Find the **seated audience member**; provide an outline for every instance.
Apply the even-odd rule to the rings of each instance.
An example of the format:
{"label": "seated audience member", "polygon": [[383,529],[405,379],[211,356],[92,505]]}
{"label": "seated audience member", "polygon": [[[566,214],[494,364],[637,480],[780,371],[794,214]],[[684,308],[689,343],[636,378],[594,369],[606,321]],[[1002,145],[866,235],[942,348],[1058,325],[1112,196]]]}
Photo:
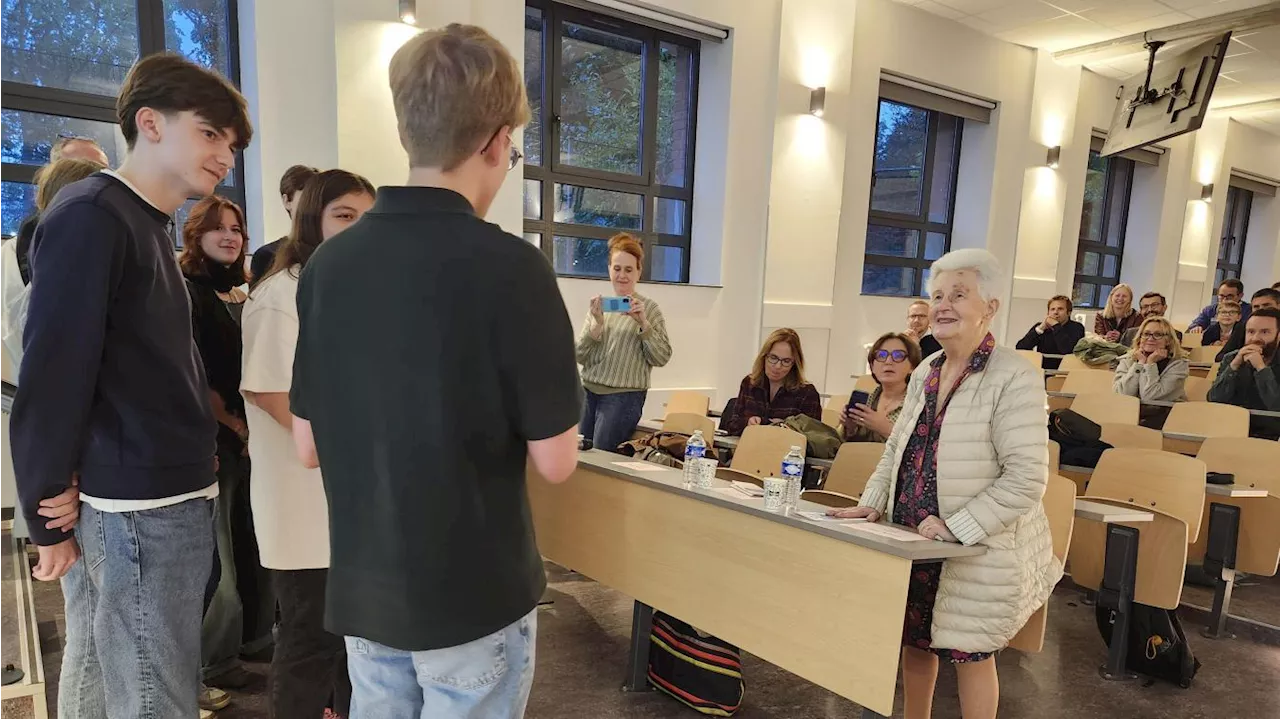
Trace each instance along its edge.
{"label": "seated audience member", "polygon": [[887,333],[876,340],[867,355],[867,362],[877,387],[870,395],[866,404],[860,404],[846,408],[843,417],[844,441],[885,442],[891,433],[902,407],[911,373],[922,362],[921,351],[914,341],[904,334]]}
{"label": "seated audience member", "polygon": [[[1221,363],[1218,375],[1208,393],[1208,401],[1231,404],[1251,409],[1280,411],[1280,379],[1277,375],[1276,361],[1278,338],[1280,334],[1280,310],[1268,308],[1255,311],[1246,323],[1244,347],[1226,355]],[[1280,418],[1250,415],[1250,435],[1268,438],[1280,438]]]}
{"label": "seated audience member", "polygon": [[1175,337],[1171,324],[1163,318],[1156,317],[1145,320],[1139,330],[1138,336],[1129,353],[1120,358],[1114,377],[1114,389],[1117,393],[1136,397],[1143,401],[1186,401],[1185,384],[1190,368],[1188,360],[1182,357],[1181,347]]}
{"label": "seated audience member", "polygon": [[1125,331],[1141,325],[1144,317],[1132,306],[1134,294],[1130,285],[1122,283],[1114,286],[1110,293],[1104,310],[1095,316],[1094,329],[1095,334],[1110,342],[1119,343]]}
{"label": "seated audience member", "polygon": [[732,435],[741,435],[746,427],[762,424],[780,424],[787,418],[802,413],[820,421],[822,414],[821,399],[815,387],[804,380],[804,359],[799,336],[793,329],[781,328],[771,333],[764,343],[754,362],[751,373],[742,380],[733,415],[727,423],[722,422],[722,428]]}
{"label": "seated audience member", "polygon": [[[1239,304],[1243,302],[1244,288],[1241,280],[1230,278],[1223,281],[1218,288],[1214,301],[1203,308],[1199,314],[1188,326],[1188,332],[1203,332],[1216,321],[1216,307],[1221,302],[1233,302]],[[1242,321],[1247,320],[1250,314],[1250,307],[1242,306]]]}
{"label": "seated audience member", "polygon": [[[1139,312],[1144,320],[1156,317],[1165,317],[1167,310],[1167,302],[1164,296],[1157,292],[1147,292],[1139,299]],[[1129,346],[1133,345],[1138,333],[1138,327],[1132,327],[1122,335],[1120,343]],[[1175,334],[1181,343],[1182,333],[1175,329]]]}
{"label": "seated audience member", "polygon": [[929,313],[930,309],[929,303],[922,300],[917,300],[908,307],[908,325],[904,334],[918,344],[923,357],[927,357],[940,350],[942,345],[933,337],[930,331]]}
{"label": "seated audience member", "polygon": [[[1047,305],[1047,313],[1044,319],[1031,327],[1023,338],[1016,343],[1016,348],[1020,350],[1034,350],[1043,354],[1051,354],[1064,355],[1071,354],[1077,342],[1084,337],[1086,331],[1082,324],[1069,318],[1073,308],[1071,300],[1062,294],[1050,299]],[[1058,358],[1043,358],[1043,369],[1057,369],[1062,361]]]}
{"label": "seated audience member", "polygon": [[[1268,308],[1275,309],[1280,309],[1280,290],[1272,288],[1262,288],[1254,293],[1251,299],[1250,310],[1255,311]],[[1215,357],[1215,362],[1221,362],[1225,355],[1241,348],[1245,343],[1245,319],[1240,319],[1233,328],[1228,339],[1224,337],[1225,341],[1223,348]]]}
{"label": "seated audience member", "polygon": [[1211,325],[1203,332],[1202,345],[1207,346],[1224,346],[1230,339],[1236,325],[1241,323],[1242,311],[1241,305],[1224,301],[1218,304],[1215,323]]}

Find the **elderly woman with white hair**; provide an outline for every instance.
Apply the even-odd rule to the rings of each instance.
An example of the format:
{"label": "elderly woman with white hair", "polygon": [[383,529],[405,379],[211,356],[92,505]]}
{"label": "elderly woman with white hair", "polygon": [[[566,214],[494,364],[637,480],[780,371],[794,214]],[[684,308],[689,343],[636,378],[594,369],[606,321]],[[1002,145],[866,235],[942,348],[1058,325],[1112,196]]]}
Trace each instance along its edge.
{"label": "elderly woman with white hair", "polygon": [[873,522],[883,517],[932,539],[986,547],[984,555],[916,565],[910,579],[903,633],[904,716],[908,719],[929,718],[940,658],[956,666],[961,709],[964,719],[995,718],[1000,691],[993,653],[1005,647],[1046,599],[1064,571],[1061,562],[1053,555],[1048,522],[1041,503],[1048,475],[1046,398],[1041,372],[1011,349],[997,346],[988,328],[999,307],[1000,267],[995,257],[985,250],[967,249],[948,253],[933,263],[930,274],[931,324],[943,352],[913,371],[903,406],[881,459],[856,508],[831,511],[837,517],[863,517]]}

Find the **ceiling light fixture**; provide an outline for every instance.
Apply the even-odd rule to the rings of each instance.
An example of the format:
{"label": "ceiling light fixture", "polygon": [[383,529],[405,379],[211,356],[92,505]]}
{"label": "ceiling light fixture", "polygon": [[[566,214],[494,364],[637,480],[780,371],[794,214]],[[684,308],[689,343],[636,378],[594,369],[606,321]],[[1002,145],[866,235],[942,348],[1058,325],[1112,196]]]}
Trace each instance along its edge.
{"label": "ceiling light fixture", "polygon": [[416,8],[416,0],[398,0],[400,21],[409,25],[417,25],[417,20],[415,12]]}
{"label": "ceiling light fixture", "polygon": [[825,109],[825,104],[826,88],[823,86],[811,90],[809,113],[817,117],[822,117]]}

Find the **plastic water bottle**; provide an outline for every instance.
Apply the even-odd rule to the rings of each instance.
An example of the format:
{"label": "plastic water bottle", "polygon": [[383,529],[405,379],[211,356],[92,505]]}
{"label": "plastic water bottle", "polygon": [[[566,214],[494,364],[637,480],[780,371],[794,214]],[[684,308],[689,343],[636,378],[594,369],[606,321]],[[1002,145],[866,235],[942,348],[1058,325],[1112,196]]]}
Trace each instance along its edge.
{"label": "plastic water bottle", "polygon": [[784,505],[789,508],[797,507],[802,487],[802,479],[804,467],[804,456],[800,446],[792,446],[782,461],[782,475],[787,481],[787,489],[784,498]]}
{"label": "plastic water bottle", "polygon": [[700,430],[696,430],[693,435],[686,443],[683,468],[683,481],[686,488],[697,485],[701,469],[699,465],[706,453],[706,443]]}

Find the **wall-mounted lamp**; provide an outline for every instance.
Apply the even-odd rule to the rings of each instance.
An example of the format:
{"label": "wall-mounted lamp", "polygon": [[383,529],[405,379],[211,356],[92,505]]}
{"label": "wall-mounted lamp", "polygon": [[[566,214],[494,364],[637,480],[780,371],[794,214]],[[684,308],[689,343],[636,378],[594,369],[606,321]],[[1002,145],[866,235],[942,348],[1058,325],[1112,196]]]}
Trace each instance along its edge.
{"label": "wall-mounted lamp", "polygon": [[1202,185],[1202,187],[1200,199],[1207,203],[1211,203],[1214,190],[1214,184],[1212,183]]}
{"label": "wall-mounted lamp", "polygon": [[1052,169],[1057,169],[1059,166],[1062,147],[1059,145],[1048,148],[1046,160],[1046,165]]}
{"label": "wall-mounted lamp", "polygon": [[416,26],[417,20],[415,12],[416,8],[416,0],[398,0],[399,12],[399,17],[402,23]]}
{"label": "wall-mounted lamp", "polygon": [[823,87],[812,88],[810,100],[809,113],[817,117],[822,117],[824,113],[826,89],[824,85]]}

